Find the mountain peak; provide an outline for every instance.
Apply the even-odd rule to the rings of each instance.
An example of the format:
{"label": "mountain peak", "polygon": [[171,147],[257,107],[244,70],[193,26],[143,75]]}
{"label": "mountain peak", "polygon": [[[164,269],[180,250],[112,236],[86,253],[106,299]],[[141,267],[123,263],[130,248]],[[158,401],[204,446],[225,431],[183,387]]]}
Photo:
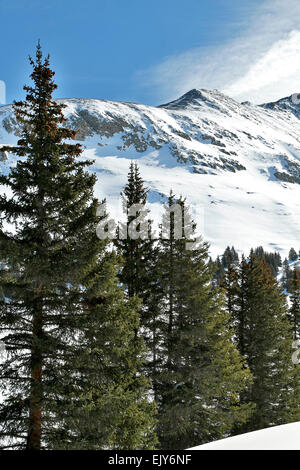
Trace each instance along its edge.
{"label": "mountain peak", "polygon": [[294,114],[297,118],[300,118],[300,95],[299,93],[295,93],[287,97],[285,97],[273,102],[265,103],[261,105],[260,106],[266,109],[280,110],[289,111]]}
{"label": "mountain peak", "polygon": [[157,107],[161,108],[165,108],[170,110],[177,109],[183,109],[196,110],[203,106],[207,106],[219,109],[223,107],[234,105],[240,105],[235,100],[225,95],[217,89],[212,90],[204,89],[198,89],[194,88],[189,91],[175,100],[161,105]]}
{"label": "mountain peak", "polygon": [[198,89],[194,88],[189,91],[177,99],[159,106],[158,107],[166,108],[171,109],[183,109],[195,107],[199,107],[204,102],[210,101],[210,95],[216,93],[220,93],[216,90],[212,91],[204,89]]}

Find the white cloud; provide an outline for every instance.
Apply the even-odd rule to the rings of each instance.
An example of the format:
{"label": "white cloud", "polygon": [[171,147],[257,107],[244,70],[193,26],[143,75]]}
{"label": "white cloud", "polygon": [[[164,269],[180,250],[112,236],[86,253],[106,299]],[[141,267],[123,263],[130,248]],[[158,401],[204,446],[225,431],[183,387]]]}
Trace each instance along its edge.
{"label": "white cloud", "polygon": [[280,97],[300,91],[300,31],[292,31],[287,37],[274,43],[263,55],[260,59],[253,63],[249,70],[238,79],[228,86],[223,87],[223,91],[230,96],[241,98],[247,98],[253,101],[270,100],[277,96]]}
{"label": "white cloud", "polygon": [[201,88],[218,89],[238,100],[248,100],[258,103],[278,99],[284,96],[300,91],[300,2],[296,0],[266,0],[254,11],[248,14],[246,27],[239,37],[217,47],[202,47],[193,49],[176,56],[170,57],[153,68],[139,74],[141,81],[147,79],[146,85],[156,88],[159,92],[159,99],[164,100],[174,99],[192,88]]}

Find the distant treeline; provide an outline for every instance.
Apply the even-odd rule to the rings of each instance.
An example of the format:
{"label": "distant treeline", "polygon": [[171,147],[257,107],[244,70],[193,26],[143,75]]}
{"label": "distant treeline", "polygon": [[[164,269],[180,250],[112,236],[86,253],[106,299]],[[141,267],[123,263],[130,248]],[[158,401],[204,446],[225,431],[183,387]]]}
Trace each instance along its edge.
{"label": "distant treeline", "polygon": [[[254,255],[260,259],[264,259],[271,271],[273,276],[277,277],[281,267],[282,273],[280,281],[287,292],[292,292],[293,288],[293,284],[292,282],[294,274],[293,273],[295,264],[300,258],[300,250],[296,251],[293,247],[289,250],[289,255],[283,261],[279,252],[268,252],[264,250],[262,246],[250,250]],[[234,246],[228,246],[224,251],[223,255],[219,256],[214,260],[210,257],[210,261],[215,267],[215,273],[214,278],[219,286],[229,266],[237,266],[240,261],[239,255]],[[300,266],[296,265],[295,268],[300,277]]]}

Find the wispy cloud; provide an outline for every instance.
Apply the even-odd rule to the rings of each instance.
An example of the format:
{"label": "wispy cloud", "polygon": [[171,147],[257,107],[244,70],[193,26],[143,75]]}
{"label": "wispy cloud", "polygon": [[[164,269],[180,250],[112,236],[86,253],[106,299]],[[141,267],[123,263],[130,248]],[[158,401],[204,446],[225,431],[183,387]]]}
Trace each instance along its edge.
{"label": "wispy cloud", "polygon": [[147,76],[146,85],[159,90],[160,99],[166,100],[175,98],[192,88],[216,88],[238,100],[249,100],[257,103],[276,99],[300,91],[300,0],[265,0],[256,10],[249,13],[247,20],[247,26],[238,38],[216,47],[199,47],[171,57],[149,70],[139,73],[139,78],[145,81]]}

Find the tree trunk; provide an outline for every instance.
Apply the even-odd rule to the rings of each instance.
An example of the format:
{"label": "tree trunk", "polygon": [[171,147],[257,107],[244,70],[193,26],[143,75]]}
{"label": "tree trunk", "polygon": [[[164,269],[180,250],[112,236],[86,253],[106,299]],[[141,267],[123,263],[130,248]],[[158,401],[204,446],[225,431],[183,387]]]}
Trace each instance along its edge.
{"label": "tree trunk", "polygon": [[43,329],[43,324],[42,307],[40,301],[39,301],[33,315],[33,339],[31,353],[31,362],[30,366],[31,370],[31,383],[30,398],[29,419],[29,423],[27,439],[27,450],[41,450],[41,436],[42,414],[42,409],[41,405],[42,397],[42,356],[41,345]]}

